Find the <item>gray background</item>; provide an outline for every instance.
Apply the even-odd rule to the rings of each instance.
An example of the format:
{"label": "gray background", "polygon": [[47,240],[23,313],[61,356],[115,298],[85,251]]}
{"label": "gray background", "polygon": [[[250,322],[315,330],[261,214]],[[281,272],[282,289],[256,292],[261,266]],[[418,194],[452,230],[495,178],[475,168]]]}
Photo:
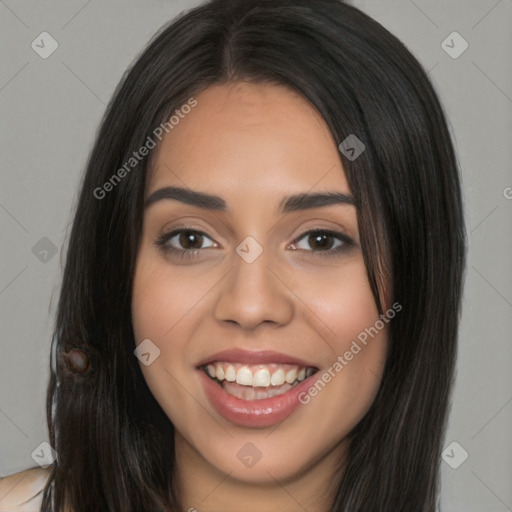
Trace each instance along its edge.
{"label": "gray background", "polygon": [[[36,465],[30,453],[47,438],[44,407],[50,341],[66,240],[82,171],[104,108],[123,72],[159,27],[183,10],[198,4],[197,0],[109,2],[95,0],[76,2],[0,0],[1,34],[0,104],[2,165],[0,199],[1,246],[0,291],[1,336],[0,391],[0,476]],[[458,443],[446,458],[453,466],[467,450],[468,458],[456,469],[442,461],[442,512],[512,512],[512,371],[512,288],[511,269],[512,169],[512,0],[460,1],[356,1],[352,3],[376,19],[404,42],[429,71],[449,118],[462,170],[470,246],[456,383],[446,444]],[[42,59],[30,46],[42,31],[48,31],[60,46],[48,59]],[[455,30],[470,44],[467,50],[455,60],[440,45]]]}

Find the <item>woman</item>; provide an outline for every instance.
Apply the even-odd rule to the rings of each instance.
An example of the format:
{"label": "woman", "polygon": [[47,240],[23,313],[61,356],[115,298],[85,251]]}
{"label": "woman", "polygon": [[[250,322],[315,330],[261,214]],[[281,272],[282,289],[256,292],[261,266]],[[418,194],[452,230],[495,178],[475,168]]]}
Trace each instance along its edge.
{"label": "woman", "polygon": [[[213,0],[178,18],[155,37],[121,82],[107,110],[87,167],[70,239],[54,339],[54,356],[47,406],[50,440],[58,458],[46,471],[38,470],[41,510],[92,511],[351,511],[435,512],[438,505],[438,471],[453,374],[465,252],[465,241],[458,169],[443,111],[423,68],[396,38],[359,10],[335,0]],[[34,491],[20,484],[12,499],[30,499]],[[27,483],[36,473],[26,472]]]}

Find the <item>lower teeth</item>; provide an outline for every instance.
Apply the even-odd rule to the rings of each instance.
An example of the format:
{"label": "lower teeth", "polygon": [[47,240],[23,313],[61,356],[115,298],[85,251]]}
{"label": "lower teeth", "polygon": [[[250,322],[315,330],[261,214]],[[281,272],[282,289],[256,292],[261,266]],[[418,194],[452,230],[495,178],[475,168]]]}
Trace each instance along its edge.
{"label": "lower teeth", "polygon": [[244,386],[234,382],[223,381],[222,386],[227,393],[238,398],[249,401],[257,400],[274,397],[285,393],[294,387],[298,382],[291,384],[286,383],[280,386],[274,386],[266,388],[255,388],[251,386]]}

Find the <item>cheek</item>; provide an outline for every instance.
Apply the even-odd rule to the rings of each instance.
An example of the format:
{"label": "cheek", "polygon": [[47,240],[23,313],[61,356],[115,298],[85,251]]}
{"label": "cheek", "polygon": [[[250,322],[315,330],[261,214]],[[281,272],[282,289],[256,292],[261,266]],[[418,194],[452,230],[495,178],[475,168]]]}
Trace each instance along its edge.
{"label": "cheek", "polygon": [[182,393],[180,382],[184,382],[187,374],[188,366],[183,364],[183,357],[187,352],[187,340],[190,333],[185,332],[189,323],[183,320],[193,315],[194,307],[198,300],[195,293],[200,293],[200,289],[196,292],[187,288],[182,273],[170,271],[169,266],[161,263],[150,251],[142,251],[138,260],[134,279],[132,299],[132,321],[136,345],[149,338],[158,348],[159,354],[150,365],[140,364],[143,376],[153,395],[173,423],[184,413],[192,414],[191,405],[187,399],[187,395]]}
{"label": "cheek", "polygon": [[146,338],[152,339],[163,350],[174,347],[180,338],[173,336],[178,328],[183,328],[184,320],[194,315],[197,306],[205,296],[212,285],[208,276],[202,275],[196,270],[184,267],[177,270],[168,264],[160,257],[147,250],[140,254],[135,274],[132,298],[132,320],[136,342]]}
{"label": "cheek", "polygon": [[370,288],[362,256],[353,258],[344,265],[336,268],[331,272],[323,270],[313,275],[307,275],[302,279],[295,279],[290,287],[294,289],[304,305],[302,309],[308,317],[309,323],[316,325],[316,330],[328,345],[338,353],[343,349],[348,341],[358,336],[360,332],[374,324],[379,317],[374,298]]}
{"label": "cheek", "polygon": [[159,349],[159,356],[149,365],[140,365],[143,374],[147,383],[158,401],[161,390],[172,388],[175,381],[169,375],[177,375],[178,368],[176,362],[180,360],[177,355],[185,353],[186,337],[176,335],[182,327],[181,321],[192,306],[188,304],[193,298],[192,294],[183,294],[179,291],[183,289],[182,278],[178,275],[168,275],[168,270],[146,251],[140,254],[135,274],[132,298],[132,321],[135,339],[137,345],[148,338]]}
{"label": "cheek", "polygon": [[[318,337],[319,349],[330,355],[318,378],[323,381],[318,384],[309,397],[304,397],[314,411],[312,416],[328,430],[330,425],[337,424],[344,434],[358,422],[371,405],[379,387],[386,359],[388,327],[386,323],[381,321],[369,284],[363,260],[352,261],[329,277],[323,275],[314,280],[310,280],[297,294],[305,298],[304,314],[308,316],[308,321],[321,336]],[[327,410],[325,404],[333,404]],[[296,288],[301,285],[296,281]],[[325,373],[325,380],[321,379]]]}

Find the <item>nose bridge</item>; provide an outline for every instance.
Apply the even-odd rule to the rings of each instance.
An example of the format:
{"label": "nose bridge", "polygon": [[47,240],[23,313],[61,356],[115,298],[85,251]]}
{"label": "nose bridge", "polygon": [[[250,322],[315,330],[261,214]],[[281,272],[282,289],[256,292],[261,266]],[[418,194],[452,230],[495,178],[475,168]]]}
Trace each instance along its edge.
{"label": "nose bridge", "polygon": [[272,257],[272,251],[263,249],[255,240],[248,236],[237,248],[232,259],[232,267],[223,284],[215,309],[215,315],[218,320],[234,322],[245,328],[254,328],[262,322],[271,322],[277,324],[284,324],[290,321],[293,314],[293,305],[290,294],[284,284],[276,277],[271,269],[276,265]]}

